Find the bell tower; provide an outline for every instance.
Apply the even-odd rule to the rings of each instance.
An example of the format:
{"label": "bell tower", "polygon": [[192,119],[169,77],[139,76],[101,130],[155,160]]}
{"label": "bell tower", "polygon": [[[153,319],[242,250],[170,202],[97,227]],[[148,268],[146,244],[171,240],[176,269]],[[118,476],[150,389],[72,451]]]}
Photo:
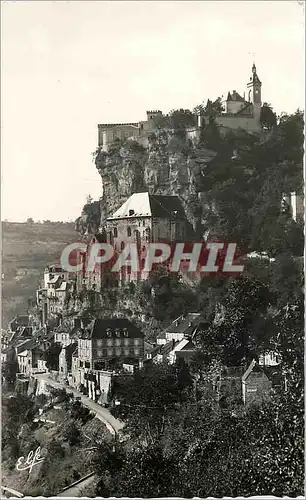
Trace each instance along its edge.
{"label": "bell tower", "polygon": [[261,87],[262,85],[257,74],[255,63],[253,63],[252,70],[252,75],[248,84],[247,85],[248,91],[249,101],[253,103],[253,110],[254,118],[260,118],[261,106]]}

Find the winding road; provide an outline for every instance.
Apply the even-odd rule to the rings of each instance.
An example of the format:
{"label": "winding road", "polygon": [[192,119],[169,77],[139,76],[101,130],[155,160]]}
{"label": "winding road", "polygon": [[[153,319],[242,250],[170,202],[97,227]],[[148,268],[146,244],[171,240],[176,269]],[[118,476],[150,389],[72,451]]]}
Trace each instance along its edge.
{"label": "winding road", "polygon": [[68,393],[72,393],[75,397],[79,397],[83,405],[85,406],[95,413],[97,417],[104,423],[110,432],[114,435],[118,432],[124,427],[124,423],[117,419],[112,416],[109,410],[96,403],[92,400],[78,391],[74,389],[59,382],[57,382],[50,378],[47,374],[43,373],[44,374],[36,374],[32,376],[38,380],[43,381],[48,385],[57,388],[65,389]]}
{"label": "winding road", "polygon": [[[109,410],[96,403],[76,390],[59,382],[57,382],[50,378],[47,374],[43,373],[44,374],[34,374],[33,377],[39,381],[43,381],[47,385],[51,386],[55,388],[65,389],[68,393],[72,393],[75,397],[79,397],[83,405],[85,406],[95,413],[96,417],[105,424],[111,434],[116,435],[124,426],[123,422],[113,417],[109,411]],[[95,479],[95,473],[90,473],[63,490],[61,493],[57,494],[57,497],[79,497],[86,487],[90,486]],[[10,495],[14,495],[16,497],[23,497],[23,494],[2,485],[2,491]]]}

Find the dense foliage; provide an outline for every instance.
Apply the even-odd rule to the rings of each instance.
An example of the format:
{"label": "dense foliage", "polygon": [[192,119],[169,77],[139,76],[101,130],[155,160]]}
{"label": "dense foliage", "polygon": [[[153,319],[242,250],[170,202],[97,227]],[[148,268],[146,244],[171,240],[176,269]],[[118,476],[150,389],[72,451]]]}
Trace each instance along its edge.
{"label": "dense foliage", "polygon": [[[197,352],[190,366],[146,366],[134,375],[120,381],[113,388],[113,395],[119,403],[113,410],[115,416],[125,421],[126,440],[99,447],[93,459],[99,478],[96,494],[102,496],[155,496],[207,497],[262,495],[295,496],[303,494],[304,483],[303,468],[304,440],[303,398],[304,394],[304,308],[302,264],[303,244],[303,220],[293,220],[288,206],[281,203],[284,195],[302,192],[303,116],[301,112],[277,118],[269,104],[262,107],[261,120],[264,131],[261,137],[250,136],[243,132],[222,137],[213,119],[222,111],[218,100],[194,110],[199,114],[209,114],[209,121],[203,128],[199,147],[216,149],[218,156],[204,168],[198,180],[198,189],[203,194],[202,221],[211,234],[236,242],[243,252],[264,252],[265,256],[246,260],[245,274],[238,277],[204,277],[193,290],[174,276],[156,275],[147,283],[130,291],[132,299],[146,315],[161,323],[185,312],[199,310],[204,319],[195,338]],[[239,370],[268,350],[280,354],[279,384],[274,386],[269,398],[259,405],[244,406],[240,397],[219,396],[216,382],[225,369]],[[178,123],[181,128],[189,126],[187,110],[180,110]],[[160,117],[160,127],[166,125]]]}

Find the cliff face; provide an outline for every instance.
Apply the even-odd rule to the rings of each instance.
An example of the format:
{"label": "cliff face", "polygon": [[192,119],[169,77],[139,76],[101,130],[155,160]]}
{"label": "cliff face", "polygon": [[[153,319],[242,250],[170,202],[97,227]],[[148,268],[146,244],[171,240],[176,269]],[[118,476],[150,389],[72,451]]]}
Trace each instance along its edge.
{"label": "cliff face", "polygon": [[104,226],[106,218],[121,206],[133,193],[147,191],[153,194],[176,195],[180,197],[186,212],[187,218],[197,232],[201,232],[202,214],[202,207],[203,203],[199,187],[206,165],[216,156],[215,152],[197,147],[192,140],[184,137],[171,136],[162,131],[150,135],[146,148],[135,142],[127,141],[123,143],[119,141],[114,144],[107,153],[99,150],[96,155],[95,163],[102,180],[102,195],[99,202],[99,211],[91,203],[92,211],[90,217],[84,210],[77,222],[77,229],[82,233],[91,233]]}

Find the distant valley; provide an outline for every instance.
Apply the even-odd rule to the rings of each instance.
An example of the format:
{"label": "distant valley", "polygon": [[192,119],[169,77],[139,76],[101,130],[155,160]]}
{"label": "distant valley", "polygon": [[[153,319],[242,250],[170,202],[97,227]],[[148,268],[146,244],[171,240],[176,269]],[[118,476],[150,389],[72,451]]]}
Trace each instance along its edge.
{"label": "distant valley", "polygon": [[79,239],[79,235],[74,228],[74,223],[48,222],[43,223],[33,222],[18,223],[16,222],[2,222],[2,327],[6,328],[9,320],[17,314],[25,312],[28,306],[28,299],[35,295],[35,291],[40,280],[45,266],[50,263],[59,262],[61,253],[64,247],[68,244]]}

